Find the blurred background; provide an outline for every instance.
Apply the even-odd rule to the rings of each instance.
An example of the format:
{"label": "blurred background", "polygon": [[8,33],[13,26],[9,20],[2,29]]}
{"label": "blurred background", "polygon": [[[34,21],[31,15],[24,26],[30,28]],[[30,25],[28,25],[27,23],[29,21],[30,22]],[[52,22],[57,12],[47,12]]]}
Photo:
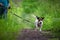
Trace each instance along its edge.
{"label": "blurred background", "polygon": [[[8,10],[8,16],[7,20],[1,19],[0,20],[0,40],[16,40],[16,38],[18,34],[19,31],[26,28],[33,29],[35,27],[34,24],[35,18],[31,15],[35,15],[41,17],[45,17],[44,21],[42,22],[44,22],[42,30],[49,31],[53,32],[53,36],[54,34],[57,38],[58,36],[58,39],[51,39],[54,40],[59,40],[60,38],[60,0],[8,0],[10,1],[11,9]],[[16,16],[16,15],[20,16],[21,17],[23,18],[20,18]],[[29,22],[25,21],[28,20],[31,22]],[[17,14],[15,15],[13,14]],[[24,20],[25,18],[26,20]]]}

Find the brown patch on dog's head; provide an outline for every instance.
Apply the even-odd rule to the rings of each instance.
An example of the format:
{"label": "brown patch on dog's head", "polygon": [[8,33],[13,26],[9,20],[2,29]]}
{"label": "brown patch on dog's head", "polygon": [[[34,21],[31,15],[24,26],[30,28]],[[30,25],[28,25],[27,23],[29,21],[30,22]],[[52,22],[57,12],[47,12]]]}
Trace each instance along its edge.
{"label": "brown patch on dog's head", "polygon": [[44,17],[41,17],[37,20],[42,21],[43,21]]}
{"label": "brown patch on dog's head", "polygon": [[40,17],[36,16],[36,17],[38,20],[39,21],[43,21],[44,17]]}

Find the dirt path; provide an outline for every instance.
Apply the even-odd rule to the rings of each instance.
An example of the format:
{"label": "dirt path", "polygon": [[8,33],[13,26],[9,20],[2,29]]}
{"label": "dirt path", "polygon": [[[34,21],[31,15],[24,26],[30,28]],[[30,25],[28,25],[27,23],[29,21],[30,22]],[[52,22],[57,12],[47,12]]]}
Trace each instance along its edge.
{"label": "dirt path", "polygon": [[[29,29],[26,29],[22,30],[17,38],[17,40],[48,40],[48,37],[50,37],[50,35],[49,32],[43,31],[42,32]],[[48,35],[48,34],[49,34],[49,35]]]}

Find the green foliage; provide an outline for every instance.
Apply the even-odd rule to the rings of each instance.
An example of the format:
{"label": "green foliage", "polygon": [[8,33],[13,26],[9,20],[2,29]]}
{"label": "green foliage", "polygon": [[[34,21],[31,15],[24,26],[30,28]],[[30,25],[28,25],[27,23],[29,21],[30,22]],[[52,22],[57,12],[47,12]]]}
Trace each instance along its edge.
{"label": "green foliage", "polygon": [[[11,40],[15,40],[15,38],[18,32],[22,29],[27,28],[31,28],[32,30],[35,26],[34,25],[35,18],[31,16],[33,15],[32,14],[42,17],[45,17],[44,22],[44,24],[42,30],[49,30],[57,32],[56,31],[58,32],[60,29],[60,14],[59,16],[60,12],[60,0],[23,0],[19,3],[14,4],[16,3],[12,2],[12,0],[10,0],[11,8],[8,12],[8,20],[0,19],[0,40]],[[14,13],[21,17],[24,18],[22,19],[17,17],[14,15],[13,16]],[[26,22],[28,21],[22,20],[25,19],[30,21],[31,22]],[[14,1],[16,2],[16,0]],[[17,6],[15,5],[17,4]],[[16,35],[15,34],[16,32]],[[3,39],[3,38],[4,38],[5,39]]]}

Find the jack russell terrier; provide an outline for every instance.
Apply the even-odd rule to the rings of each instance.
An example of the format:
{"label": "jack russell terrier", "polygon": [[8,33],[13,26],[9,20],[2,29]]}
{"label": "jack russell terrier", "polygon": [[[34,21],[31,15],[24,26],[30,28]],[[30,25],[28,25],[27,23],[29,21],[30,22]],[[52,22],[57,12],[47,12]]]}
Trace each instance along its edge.
{"label": "jack russell terrier", "polygon": [[35,22],[36,30],[39,29],[40,29],[40,31],[42,31],[41,28],[42,30],[43,22],[44,17],[33,16],[36,18]]}

